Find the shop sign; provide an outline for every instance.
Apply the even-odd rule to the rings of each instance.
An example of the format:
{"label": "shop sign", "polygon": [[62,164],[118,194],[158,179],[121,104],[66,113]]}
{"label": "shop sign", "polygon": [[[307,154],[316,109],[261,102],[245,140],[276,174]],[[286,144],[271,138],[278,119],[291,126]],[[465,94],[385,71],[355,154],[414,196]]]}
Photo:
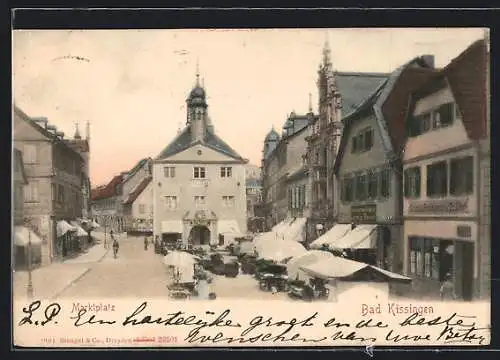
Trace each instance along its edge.
{"label": "shop sign", "polygon": [[409,213],[445,214],[458,213],[463,213],[467,212],[468,208],[468,198],[464,199],[460,199],[456,200],[448,199],[431,200],[410,202],[409,207]]}
{"label": "shop sign", "polygon": [[355,205],[351,206],[351,221],[355,223],[372,222],[376,222],[377,217],[376,214],[376,204],[369,204],[365,205]]}
{"label": "shop sign", "polygon": [[471,226],[465,225],[458,225],[457,228],[457,236],[463,238],[469,238],[473,235],[472,234]]}

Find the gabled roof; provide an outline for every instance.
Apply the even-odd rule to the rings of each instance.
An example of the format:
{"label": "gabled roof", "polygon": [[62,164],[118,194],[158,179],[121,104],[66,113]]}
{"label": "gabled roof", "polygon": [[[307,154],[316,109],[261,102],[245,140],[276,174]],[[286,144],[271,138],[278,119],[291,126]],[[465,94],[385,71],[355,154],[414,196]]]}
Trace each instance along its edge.
{"label": "gabled roof", "polygon": [[195,145],[200,143],[218,152],[243,162],[247,160],[242,157],[226,143],[214,133],[209,131],[206,127],[204,141],[202,142],[197,142],[193,143],[191,140],[191,127],[187,126],[154,160],[160,160],[171,156],[181,152]]}
{"label": "gabled roof", "polygon": [[70,146],[68,144],[65,140],[60,138],[37,123],[30,117],[25,113],[16,105],[14,103],[14,113],[18,115],[21,119],[38,131],[46,137],[51,140],[56,144],[60,144],[72,153],[74,154],[82,160],[84,159],[77,151]]}
{"label": "gabled roof", "polygon": [[139,161],[126,175],[126,178],[123,180],[125,180],[131,177],[144,166],[149,163],[151,162],[151,158],[147,157],[149,158],[144,158]]}
{"label": "gabled roof", "polygon": [[[405,119],[408,108],[408,96],[419,84],[418,80],[422,81],[431,76],[435,72],[426,61],[424,57],[417,57],[393,71],[388,78],[379,85],[358,107],[355,111],[342,118],[344,124],[344,128],[340,142],[339,151],[335,160],[334,171],[337,172],[343,157],[349,136],[349,132],[353,123],[368,113],[374,113],[380,136],[381,136],[383,145],[387,153],[387,159],[392,160],[397,158],[401,145],[404,141],[405,131]],[[384,105],[389,101],[394,101],[394,107],[389,110]],[[402,92],[397,97],[398,101],[391,99],[398,90]],[[393,118],[394,114],[403,114],[403,116],[397,116]],[[386,115],[392,116],[386,119]]]}
{"label": "gabled roof", "polygon": [[14,176],[15,176],[14,180],[22,182],[24,185],[28,184],[28,180],[25,171],[24,164],[21,151],[15,148],[13,149],[14,161]]}
{"label": "gabled roof", "polygon": [[415,100],[429,95],[436,91],[449,85],[455,100],[462,115],[462,121],[470,139],[475,140],[483,138],[487,135],[487,103],[489,100],[486,93],[487,79],[488,53],[487,44],[484,39],[480,39],[472,44],[465,50],[455,58],[444,68],[413,94],[413,99]]}
{"label": "gabled roof", "polygon": [[106,199],[112,197],[116,195],[118,185],[122,182],[124,176],[120,175],[115,175],[112,179],[107,185],[92,190],[91,195],[91,197],[93,201],[97,200]]}
{"label": "gabled roof", "polygon": [[384,73],[374,73],[352,72],[335,72],[335,81],[341,95],[342,101],[342,108],[341,112],[342,116],[346,116],[352,112],[383,82],[387,79],[390,74]]}
{"label": "gabled roof", "polygon": [[144,178],[133,191],[129,194],[128,198],[124,201],[124,205],[129,205],[133,203],[137,198],[146,188],[151,182],[153,177],[149,176],[151,177]]}

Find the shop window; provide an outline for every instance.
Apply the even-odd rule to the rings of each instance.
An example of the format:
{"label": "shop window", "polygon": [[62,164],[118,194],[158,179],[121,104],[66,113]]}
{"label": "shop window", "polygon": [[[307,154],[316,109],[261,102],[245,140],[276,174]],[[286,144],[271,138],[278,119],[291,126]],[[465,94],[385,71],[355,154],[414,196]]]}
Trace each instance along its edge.
{"label": "shop window", "polygon": [[447,273],[451,273],[453,268],[453,242],[451,241],[431,238],[417,237],[409,237],[410,247],[410,274],[420,277],[439,281],[443,281]]}
{"label": "shop window", "polygon": [[450,194],[456,196],[472,194],[473,192],[473,156],[465,157],[464,158],[454,159],[450,161]]}
{"label": "shop window", "polygon": [[421,172],[420,167],[413,167],[405,170],[404,173],[404,193],[406,198],[420,198],[421,180]]}
{"label": "shop window", "polygon": [[446,161],[442,161],[427,166],[427,197],[443,197],[447,195],[447,165]]}

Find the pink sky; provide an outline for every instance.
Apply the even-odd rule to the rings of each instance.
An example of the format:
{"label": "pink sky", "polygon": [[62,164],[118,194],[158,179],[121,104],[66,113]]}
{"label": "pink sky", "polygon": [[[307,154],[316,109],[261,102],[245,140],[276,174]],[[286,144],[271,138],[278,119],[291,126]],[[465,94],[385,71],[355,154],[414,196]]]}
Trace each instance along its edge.
{"label": "pink sky", "polygon": [[[91,179],[94,186],[108,182],[116,173],[129,170],[141,157],[154,157],[175,137],[178,128],[185,124],[185,100],[195,81],[196,63],[198,58],[208,97],[209,111],[218,135],[253,164],[259,165],[264,137],[272,126],[280,130],[289,112],[306,113],[308,106],[308,93],[312,93],[314,109],[317,109],[317,70],[324,41],[328,38],[332,51],[332,63],[340,71],[390,72],[415,56],[434,53],[437,66],[444,66],[474,41],[483,36],[484,28],[449,29],[374,29],[220,30],[157,30],[17,31],[13,32],[13,93],[16,104],[30,116],[43,116],[71,137],[77,121],[83,134],[86,121],[91,122]],[[90,60],[59,59],[70,55]]]}

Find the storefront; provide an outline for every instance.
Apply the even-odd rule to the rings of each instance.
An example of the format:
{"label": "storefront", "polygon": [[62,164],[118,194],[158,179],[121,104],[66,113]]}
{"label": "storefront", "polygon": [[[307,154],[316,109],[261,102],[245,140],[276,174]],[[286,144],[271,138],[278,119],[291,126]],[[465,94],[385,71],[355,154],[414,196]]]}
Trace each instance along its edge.
{"label": "storefront", "polygon": [[414,278],[413,291],[425,297],[436,298],[440,296],[439,290],[448,273],[453,280],[457,299],[470,300],[474,297],[475,259],[475,245],[477,230],[477,224],[473,222],[466,222],[450,220],[426,220],[412,221],[405,221],[405,236],[408,255],[406,265],[407,274]]}

